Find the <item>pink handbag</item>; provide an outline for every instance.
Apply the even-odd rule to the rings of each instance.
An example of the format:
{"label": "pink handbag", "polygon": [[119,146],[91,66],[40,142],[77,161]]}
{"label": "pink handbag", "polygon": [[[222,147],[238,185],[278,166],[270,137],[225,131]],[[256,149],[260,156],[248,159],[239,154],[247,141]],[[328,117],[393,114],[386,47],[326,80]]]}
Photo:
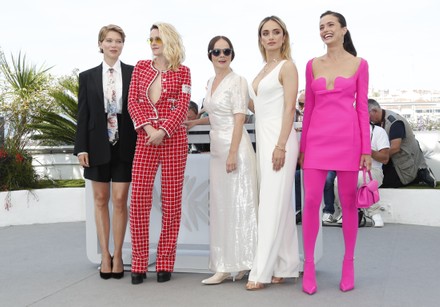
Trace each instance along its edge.
{"label": "pink handbag", "polygon": [[[377,180],[373,180],[370,172],[363,168],[363,184],[358,188],[356,198],[356,208],[368,208],[379,201],[380,199]],[[369,176],[370,180],[367,184],[366,176],[367,172]]]}

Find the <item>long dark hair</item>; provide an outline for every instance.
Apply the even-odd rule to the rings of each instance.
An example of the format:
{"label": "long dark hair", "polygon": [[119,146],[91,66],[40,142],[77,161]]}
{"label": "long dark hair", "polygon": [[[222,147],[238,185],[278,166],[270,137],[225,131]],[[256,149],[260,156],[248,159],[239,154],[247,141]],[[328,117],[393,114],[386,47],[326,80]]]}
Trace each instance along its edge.
{"label": "long dark hair", "polygon": [[[348,29],[347,30],[347,31],[345,35],[344,34],[344,39],[343,46],[345,50],[354,56],[357,56],[357,52],[352,41],[350,33]],[[340,23],[341,27],[347,27],[347,23],[345,17],[341,14],[336,12],[330,11],[326,11],[319,17],[321,18],[327,15],[331,15],[336,17]]]}

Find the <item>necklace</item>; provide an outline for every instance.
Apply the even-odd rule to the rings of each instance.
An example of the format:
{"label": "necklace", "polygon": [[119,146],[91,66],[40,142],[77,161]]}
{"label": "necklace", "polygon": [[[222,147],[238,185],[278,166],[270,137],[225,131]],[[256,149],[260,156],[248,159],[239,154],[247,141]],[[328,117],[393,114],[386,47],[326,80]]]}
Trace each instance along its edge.
{"label": "necklace", "polygon": [[273,59],[269,61],[268,60],[265,66],[264,65],[262,72],[261,70],[261,74],[266,74],[271,66],[272,66],[272,63],[275,63],[275,66],[279,61],[280,59],[275,58]]}

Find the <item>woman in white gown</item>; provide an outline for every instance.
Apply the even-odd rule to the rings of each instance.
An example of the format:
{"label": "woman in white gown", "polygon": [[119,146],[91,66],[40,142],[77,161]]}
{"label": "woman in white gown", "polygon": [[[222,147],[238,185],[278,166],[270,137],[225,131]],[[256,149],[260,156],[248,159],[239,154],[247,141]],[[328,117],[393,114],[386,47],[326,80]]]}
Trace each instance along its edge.
{"label": "woman in white gown", "polygon": [[298,277],[299,261],[298,242],[293,204],[294,196],[294,178],[298,153],[298,145],[297,136],[293,126],[298,85],[298,76],[296,68],[291,59],[289,35],[284,23],[276,16],[264,18],[259,27],[259,47],[266,64],[254,80],[250,92],[252,102],[249,107],[254,108],[256,121],[257,153],[257,165],[259,185],[258,234],[258,242],[256,255],[246,288],[252,290],[263,289],[265,283],[282,283],[287,277]]}
{"label": "woman in white gown", "polygon": [[196,120],[187,122],[188,129],[197,124],[210,124],[210,152],[211,156],[210,163],[210,256],[209,267],[215,274],[211,277],[202,281],[203,284],[218,284],[228,278],[241,279],[247,271],[251,268],[257,239],[257,193],[256,162],[255,153],[247,131],[243,128],[249,100],[247,81],[231,70],[230,64],[234,58],[234,52],[232,44],[228,38],[223,36],[215,36],[208,45],[208,56],[212,63],[215,71],[215,76],[210,79],[208,83],[204,106],[209,116]]}

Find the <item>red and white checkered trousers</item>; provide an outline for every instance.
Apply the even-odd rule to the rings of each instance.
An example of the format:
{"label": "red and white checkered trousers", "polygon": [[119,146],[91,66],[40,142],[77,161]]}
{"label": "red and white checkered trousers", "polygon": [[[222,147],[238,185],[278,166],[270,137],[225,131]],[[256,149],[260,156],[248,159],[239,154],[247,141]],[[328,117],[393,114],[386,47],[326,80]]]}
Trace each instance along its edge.
{"label": "red and white checkered trousers", "polygon": [[132,190],[130,210],[130,223],[132,250],[132,272],[146,272],[148,267],[149,249],[149,234],[150,214],[152,206],[152,198],[154,183],[157,171],[160,163],[162,176],[161,181],[162,225],[157,252],[156,270],[172,272],[174,268],[177,241],[181,218],[182,193],[188,146],[186,128],[180,126],[170,138],[165,138],[160,146],[146,145],[147,141],[144,136],[138,135],[132,173]]}

